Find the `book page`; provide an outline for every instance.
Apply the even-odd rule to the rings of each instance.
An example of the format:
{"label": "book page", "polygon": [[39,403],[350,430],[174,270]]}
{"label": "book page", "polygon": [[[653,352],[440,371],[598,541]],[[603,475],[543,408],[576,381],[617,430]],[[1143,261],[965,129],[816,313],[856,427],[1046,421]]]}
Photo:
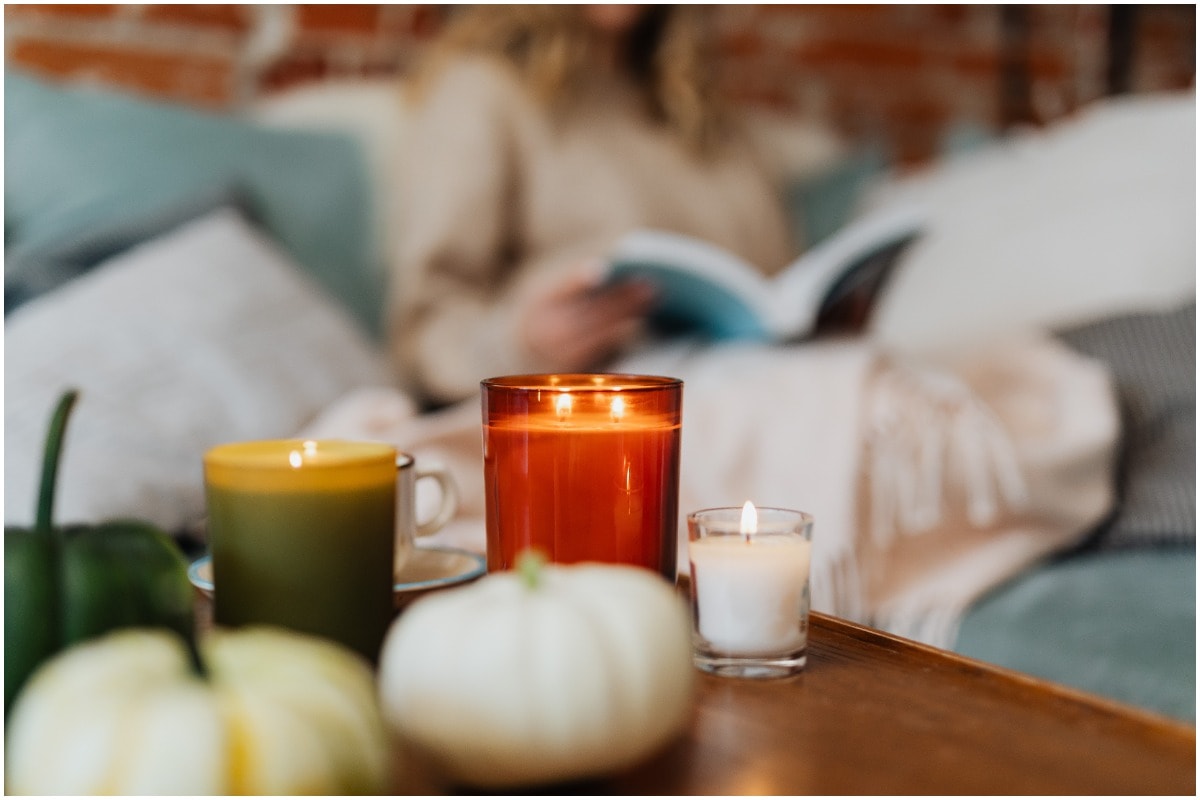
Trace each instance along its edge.
{"label": "book page", "polygon": [[832,287],[843,275],[846,270],[862,263],[871,255],[917,235],[926,217],[924,211],[918,208],[890,208],[855,221],[801,256],[774,279],[776,290],[771,294],[767,325],[787,338],[807,335],[813,329],[823,301]]}
{"label": "book page", "polygon": [[659,295],[654,321],[667,333],[693,332],[717,339],[737,338],[767,340],[775,335],[764,324],[765,309],[770,305],[770,286],[754,267],[723,249],[690,237],[660,231],[638,230],[623,238],[613,253],[609,279],[644,278],[656,285]]}

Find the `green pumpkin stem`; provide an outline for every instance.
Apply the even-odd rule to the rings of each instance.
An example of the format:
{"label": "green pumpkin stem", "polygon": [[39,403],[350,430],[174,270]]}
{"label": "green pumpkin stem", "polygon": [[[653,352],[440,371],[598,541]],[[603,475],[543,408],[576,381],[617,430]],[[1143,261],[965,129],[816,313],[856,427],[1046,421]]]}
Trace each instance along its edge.
{"label": "green pumpkin stem", "polygon": [[516,570],[528,589],[535,590],[542,584],[543,568],[547,561],[546,557],[540,552],[536,550],[524,550],[518,558],[516,565]]}
{"label": "green pumpkin stem", "polygon": [[41,481],[35,520],[35,530],[50,532],[52,523],[56,480],[60,460],[66,425],[72,408],[78,397],[78,390],[67,390],[61,397],[50,421],[44,452]]}
{"label": "green pumpkin stem", "polygon": [[208,671],[200,651],[198,644],[196,632],[194,630],[190,636],[185,637],[185,643],[187,646],[191,670],[195,676],[203,679],[208,677]]}

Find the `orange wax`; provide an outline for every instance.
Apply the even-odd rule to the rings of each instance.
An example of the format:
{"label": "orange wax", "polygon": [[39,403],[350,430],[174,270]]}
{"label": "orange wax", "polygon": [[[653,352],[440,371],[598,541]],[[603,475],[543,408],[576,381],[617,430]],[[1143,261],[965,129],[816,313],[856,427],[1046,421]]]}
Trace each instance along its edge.
{"label": "orange wax", "polygon": [[673,581],[676,567],[681,396],[683,384],[675,379],[616,375],[568,375],[564,376],[519,376],[484,382],[484,455],[486,494],[488,570],[512,569],[519,554],[527,548],[539,549],[554,563],[593,561],[630,564],[653,569]]}

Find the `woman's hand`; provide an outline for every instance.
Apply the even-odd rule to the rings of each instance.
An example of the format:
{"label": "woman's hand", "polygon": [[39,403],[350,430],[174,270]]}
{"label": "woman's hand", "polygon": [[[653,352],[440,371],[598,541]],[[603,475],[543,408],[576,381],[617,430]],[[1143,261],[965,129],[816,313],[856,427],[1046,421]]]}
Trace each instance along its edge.
{"label": "woman's hand", "polygon": [[655,295],[653,285],[640,281],[627,281],[607,286],[592,272],[573,274],[533,299],[527,307],[521,325],[521,336],[528,352],[558,370],[568,371],[585,370],[601,363],[624,348],[637,336],[646,315],[653,306]]}

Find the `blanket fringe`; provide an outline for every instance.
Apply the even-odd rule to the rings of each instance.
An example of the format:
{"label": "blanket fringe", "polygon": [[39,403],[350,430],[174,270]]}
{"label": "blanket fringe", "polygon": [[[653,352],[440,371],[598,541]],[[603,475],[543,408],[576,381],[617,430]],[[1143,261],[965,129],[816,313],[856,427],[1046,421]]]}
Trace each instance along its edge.
{"label": "blanket fringe", "polygon": [[960,378],[944,372],[910,366],[892,366],[877,373],[866,412],[865,427],[870,504],[869,531],[874,543],[884,547],[899,534],[917,534],[933,529],[943,520],[947,486],[962,489],[968,521],[978,528],[995,522],[1003,506],[1019,511],[1027,506],[1030,495],[1012,442],[999,418]]}
{"label": "blanket fringe", "polygon": [[846,551],[833,558],[813,563],[811,567],[810,583],[811,589],[811,605],[814,610],[856,621],[863,621],[866,613],[865,593],[857,559],[852,551]]}
{"label": "blanket fringe", "polygon": [[957,604],[943,604],[936,606],[923,605],[919,608],[903,607],[890,609],[885,612],[877,612],[869,622],[873,626],[899,636],[933,646],[945,649],[952,647],[957,638],[965,608]]}

